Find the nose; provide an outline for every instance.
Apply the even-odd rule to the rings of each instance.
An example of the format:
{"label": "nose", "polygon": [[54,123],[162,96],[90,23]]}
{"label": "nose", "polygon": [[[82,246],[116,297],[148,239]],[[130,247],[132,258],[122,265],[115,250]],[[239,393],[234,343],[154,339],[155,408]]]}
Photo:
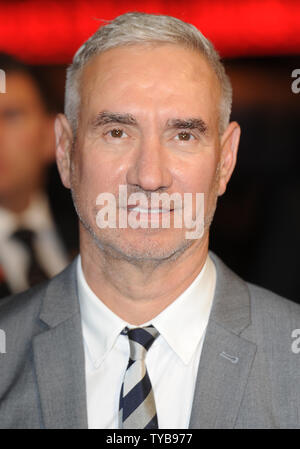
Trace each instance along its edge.
{"label": "nose", "polygon": [[136,186],[145,191],[154,191],[162,189],[164,190],[172,185],[172,177],[170,169],[170,164],[168,161],[168,156],[165,151],[158,138],[154,136],[147,138],[145,137],[141,142],[132,161],[127,173],[127,182],[129,185]]}

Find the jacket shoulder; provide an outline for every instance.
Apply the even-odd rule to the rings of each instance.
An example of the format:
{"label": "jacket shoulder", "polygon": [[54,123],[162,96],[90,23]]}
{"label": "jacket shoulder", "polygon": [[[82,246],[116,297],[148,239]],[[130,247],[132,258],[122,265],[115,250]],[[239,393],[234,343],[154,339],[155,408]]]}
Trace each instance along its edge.
{"label": "jacket shoulder", "polygon": [[[69,284],[74,282],[74,277],[76,270],[76,260],[75,260],[62,271],[54,277],[23,292],[13,295],[8,296],[0,300],[0,328],[6,327],[15,326],[19,320],[25,324],[27,322],[33,323],[42,313],[44,304],[44,300],[48,295],[47,307],[50,311],[60,313],[59,305],[63,306],[62,298],[66,300],[66,296],[70,296],[74,295],[74,291],[67,288]],[[15,327],[16,334],[23,331],[17,327]],[[66,308],[68,309],[69,304],[66,304]]]}
{"label": "jacket shoulder", "polygon": [[269,290],[250,283],[246,283],[249,289],[250,303],[250,324],[242,333],[243,337],[257,344],[258,353],[257,357],[263,365],[270,363],[270,370],[276,372],[280,372],[280,367],[285,366],[285,369],[291,373],[290,375],[296,377],[300,380],[299,375],[300,361],[299,356],[295,355],[295,346],[297,343],[296,337],[300,336],[300,305]]}
{"label": "jacket shoulder", "polygon": [[40,311],[41,303],[48,285],[50,281],[46,281],[23,292],[9,296],[0,300],[0,329],[6,333],[13,334],[16,336],[22,334],[27,333],[26,330],[30,333],[32,333],[35,323]]}
{"label": "jacket shoulder", "polygon": [[251,304],[255,313],[255,309],[258,309],[260,314],[264,316],[267,319],[273,318],[273,319],[282,317],[284,319],[291,318],[296,319],[300,328],[300,304],[293,301],[264,288],[248,282],[246,284],[249,290],[251,300]]}

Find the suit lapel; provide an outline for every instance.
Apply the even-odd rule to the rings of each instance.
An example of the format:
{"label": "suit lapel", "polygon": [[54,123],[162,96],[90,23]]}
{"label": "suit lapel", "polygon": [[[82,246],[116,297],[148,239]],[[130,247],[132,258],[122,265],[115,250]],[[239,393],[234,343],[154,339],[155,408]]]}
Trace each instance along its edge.
{"label": "suit lapel", "polygon": [[217,323],[211,322],[207,330],[199,367],[190,422],[190,428],[233,428],[246,385],[254,355],[256,350],[256,345],[230,333],[226,330],[221,328]]}
{"label": "suit lapel", "polygon": [[217,279],[213,305],[202,350],[196,383],[190,422],[190,428],[233,428],[236,420],[256,350],[255,344],[243,338],[239,335],[250,323],[250,300],[247,285],[221,262],[217,256],[210,252],[211,257],[216,265]]}
{"label": "suit lapel", "polygon": [[49,283],[43,302],[40,318],[44,331],[35,336],[33,343],[34,363],[41,404],[43,424],[46,428],[87,428],[87,417],[84,352],[82,338],[81,321],[76,286],[76,260],[66,270]]}
{"label": "suit lapel", "polygon": [[[217,281],[213,304],[203,346],[196,383],[190,423],[190,428],[233,428],[236,420],[256,350],[256,345],[240,336],[241,331],[250,325],[250,300],[247,285],[221,262],[214,253],[209,252],[217,268]],[[40,317],[40,323],[43,329],[33,340],[33,350],[37,381],[41,403],[43,425],[47,428],[87,428],[87,414],[84,351],[83,347],[80,312],[76,284],[76,259],[65,271],[49,282],[43,301]]]}

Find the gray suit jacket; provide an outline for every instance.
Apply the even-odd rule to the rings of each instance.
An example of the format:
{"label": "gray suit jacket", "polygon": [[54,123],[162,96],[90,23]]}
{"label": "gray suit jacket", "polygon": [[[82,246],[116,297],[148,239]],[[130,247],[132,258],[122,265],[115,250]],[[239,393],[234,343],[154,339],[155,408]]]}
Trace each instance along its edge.
{"label": "gray suit jacket", "polygon": [[[203,347],[197,378],[190,423],[190,428],[300,428],[300,354],[292,351],[292,330],[300,328],[300,306],[254,285],[246,283],[225,266],[217,256],[210,252],[217,269],[217,282],[215,296]],[[76,266],[74,261],[66,270],[51,280],[24,293],[6,298],[0,305],[0,328],[6,332],[6,353],[0,354],[0,428],[87,428],[87,415],[84,355],[79,304],[76,289]]]}

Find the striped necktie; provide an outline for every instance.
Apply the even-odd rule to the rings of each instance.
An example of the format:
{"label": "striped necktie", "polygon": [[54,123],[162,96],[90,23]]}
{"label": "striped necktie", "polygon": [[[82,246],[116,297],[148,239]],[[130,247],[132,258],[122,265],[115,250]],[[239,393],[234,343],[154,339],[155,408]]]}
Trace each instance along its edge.
{"label": "striped necktie", "polygon": [[154,396],[151,383],[146,369],[145,358],[148,350],[159,334],[159,332],[152,326],[141,328],[134,328],[129,330],[127,327],[120,333],[128,336],[130,348],[130,353],[128,365],[125,374],[120,395],[119,420],[119,428],[128,429],[158,429],[158,424]]}
{"label": "striped necktie", "polygon": [[30,287],[34,285],[48,279],[49,277],[45,272],[38,260],[34,245],[34,241],[36,237],[36,232],[31,230],[21,228],[13,233],[11,237],[17,240],[25,247],[28,252],[29,256],[29,265],[27,271],[27,279]]}

